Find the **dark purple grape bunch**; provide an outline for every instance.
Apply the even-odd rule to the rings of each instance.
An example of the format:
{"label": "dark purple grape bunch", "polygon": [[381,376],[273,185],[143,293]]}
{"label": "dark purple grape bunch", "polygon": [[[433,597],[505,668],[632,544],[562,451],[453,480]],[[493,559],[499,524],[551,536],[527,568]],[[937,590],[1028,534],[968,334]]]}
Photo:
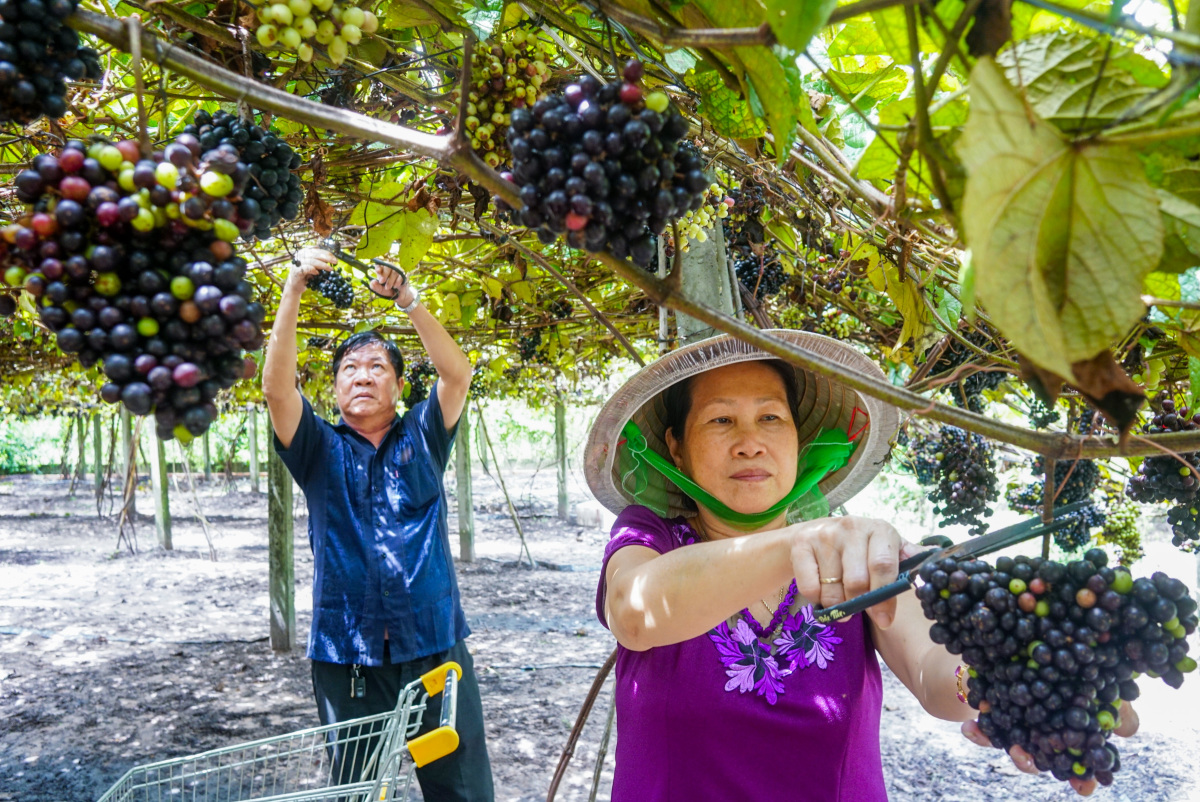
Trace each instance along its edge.
{"label": "dark purple grape bunch", "polygon": [[916,591],[926,617],[934,622],[929,637],[968,664],[967,703],[980,712],[978,724],[993,746],[1006,750],[1018,745],[1031,755],[1038,769],[1051,772],[1056,779],[1094,780],[1109,786],[1121,764],[1119,750],[1108,738],[1120,722],[1120,702],[1138,699],[1137,674],[1163,679],[1171,687],[1180,688],[1186,673],[1196,670],[1187,639],[1197,628],[1197,605],[1182,582],[1161,573],[1134,580],[1127,568],[1109,568],[1104,550],[1091,549],[1079,560],[1064,564],[1039,558],[1000,557],[993,566],[984,561],[945,559],[923,565],[918,573],[923,583]]}
{"label": "dark purple grape bunch", "polygon": [[407,372],[406,379],[406,389],[403,401],[407,409],[411,409],[419,403],[427,399],[431,389],[438,376],[436,369],[428,359],[423,359],[413,363]]}
{"label": "dark purple grape bunch", "polygon": [[[1172,527],[1174,546],[1193,548],[1200,547],[1200,482],[1197,478],[1197,471],[1200,467],[1200,451],[1180,454],[1182,460],[1170,455],[1145,457],[1126,487],[1126,493],[1132,500],[1143,503],[1173,502],[1168,512],[1168,520]],[[1194,430],[1200,427],[1200,411],[1192,416],[1187,406],[1177,409],[1172,399],[1164,399],[1160,410],[1142,430],[1150,434]]]}
{"label": "dark purple grape bunch", "polygon": [[542,335],[540,330],[535,329],[528,334],[519,338],[517,345],[518,353],[523,362],[536,361],[543,361],[545,356],[542,344]]}
{"label": "dark purple grape bunch", "polygon": [[308,278],[306,285],[308,289],[312,290],[333,302],[335,308],[344,309],[352,306],[354,299],[353,283],[339,272],[335,270],[320,270]]}
{"label": "dark purple grape bunch", "polygon": [[932,435],[919,431],[914,435],[909,435],[903,430],[897,440],[899,445],[903,446],[907,452],[907,458],[905,462],[912,471],[919,484],[926,486],[937,484],[940,466],[939,456],[941,439],[939,435]]}
{"label": "dark purple grape bunch", "polygon": [[555,300],[548,305],[547,310],[552,318],[556,320],[565,320],[570,318],[573,314],[573,306],[570,300],[566,297]]}
{"label": "dark purple grape bunch", "polygon": [[735,272],[739,282],[756,300],[762,301],[779,293],[787,284],[787,275],[774,248],[767,246],[759,256],[748,249],[734,260]]}
{"label": "dark purple grape bunch", "polygon": [[[72,141],[57,155],[41,154],[15,178],[18,199],[31,204],[29,213],[0,231],[0,266],[4,283],[23,288],[33,300],[42,323],[54,334],[59,349],[87,368],[100,364],[106,379],[100,397],[139,415],[155,414],[159,435],[187,440],[204,432],[216,417],[215,397],[252,370],[242,351],[262,348],[264,312],[246,275],[247,261],[235,254],[236,225],[216,215],[239,184],[234,174],[199,161],[199,144],[183,135],[164,149],[145,158],[136,142]],[[188,200],[202,196],[205,212],[194,219],[187,214]]]}
{"label": "dark purple grape bunch", "polygon": [[[946,384],[955,405],[980,413],[984,412],[986,401],[983,393],[999,386],[1009,376],[1005,371],[979,370]],[[955,338],[951,338],[948,344],[929,371],[930,376],[948,377],[961,366],[971,361],[985,368],[987,360]],[[974,328],[961,333],[962,337],[976,347],[988,352],[996,351],[995,341],[986,331]]]}
{"label": "dark purple grape bunch", "polygon": [[938,464],[938,484],[928,497],[934,504],[934,513],[942,517],[938,525],[943,527],[955,524],[968,524],[971,535],[978,535],[986,531],[988,525],[982,520],[992,515],[993,511],[989,504],[999,499],[993,446],[980,435],[950,426],[943,426],[940,430],[938,449],[934,456]]}
{"label": "dark purple grape bunch", "polygon": [[[1104,525],[1107,518],[1100,506],[1095,503],[1092,497],[1102,478],[1099,467],[1093,460],[1068,461],[1059,459],[1055,464],[1056,505],[1065,505],[1083,501],[1091,501],[1090,505],[1068,515],[1069,524],[1054,533],[1055,542],[1066,552],[1078,551],[1091,541],[1091,530]],[[1035,481],[1023,487],[1017,486],[1011,487],[1006,495],[1010,508],[1028,512],[1039,511],[1043,505],[1045,459],[1039,456],[1032,461],[1032,471]]]}
{"label": "dark purple grape bunch", "polygon": [[516,215],[520,223],[536,230],[541,241],[549,245],[562,233],[571,247],[595,252],[607,249],[618,258],[628,257],[641,267],[649,267],[656,256],[653,236],[662,233],[668,224],[701,205],[711,181],[704,173],[704,163],[695,150],[680,147],[689,125],[663,91],[643,92],[641,62],[631,61],[624,70],[624,80],[604,85],[586,73],[561,93],[539,99],[531,109],[512,109],[508,140],[513,159],[511,171],[501,174],[517,186],[523,206]]}
{"label": "dark purple grape bunch", "polygon": [[211,151],[225,145],[235,149],[238,162],[246,165],[250,179],[237,206],[237,222],[245,240],[267,240],[273,236],[272,229],[282,221],[295,219],[299,213],[304,197],[299,175],[293,172],[303,164],[303,158],[273,130],[241,119],[225,111],[209,112],[201,110],[194,115],[192,123],[184,127],[184,132],[196,136],[203,151]]}
{"label": "dark purple grape bunch", "polygon": [[66,81],[98,80],[104,76],[96,51],[81,46],[78,33],[66,25],[66,21],[76,10],[77,0],[0,0],[0,123],[15,122],[26,126],[44,115],[53,119],[61,118],[67,111]]}

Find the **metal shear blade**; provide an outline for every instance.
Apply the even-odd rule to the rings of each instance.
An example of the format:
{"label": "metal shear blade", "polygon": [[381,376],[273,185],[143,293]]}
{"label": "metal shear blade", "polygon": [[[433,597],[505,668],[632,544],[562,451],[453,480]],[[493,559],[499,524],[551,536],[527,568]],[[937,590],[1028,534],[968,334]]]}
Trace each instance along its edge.
{"label": "metal shear blade", "polygon": [[926,551],[908,558],[899,564],[899,576],[896,581],[830,607],[814,611],[815,621],[822,623],[836,621],[892,598],[910,589],[921,567],[928,562],[936,562],[949,557],[957,559],[982,556],[1072,525],[1071,515],[1084,509],[1093,502],[1086,500],[1055,508],[1051,522],[1044,522],[1039,518],[1032,518],[946,548]]}

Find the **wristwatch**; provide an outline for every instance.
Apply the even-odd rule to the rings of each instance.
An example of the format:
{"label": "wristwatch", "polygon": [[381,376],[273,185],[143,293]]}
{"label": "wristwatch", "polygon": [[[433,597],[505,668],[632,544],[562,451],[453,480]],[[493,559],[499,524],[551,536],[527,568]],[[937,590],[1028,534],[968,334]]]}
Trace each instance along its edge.
{"label": "wristwatch", "polygon": [[421,299],[420,291],[414,286],[409,285],[413,295],[412,300],[408,306],[398,306],[399,309],[406,314],[411,314],[419,304]]}

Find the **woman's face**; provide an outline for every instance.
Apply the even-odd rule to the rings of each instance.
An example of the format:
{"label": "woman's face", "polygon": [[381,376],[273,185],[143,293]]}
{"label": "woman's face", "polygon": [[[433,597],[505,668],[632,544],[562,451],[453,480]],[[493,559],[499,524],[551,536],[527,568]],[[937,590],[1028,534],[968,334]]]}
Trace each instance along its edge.
{"label": "woman's face", "polygon": [[787,401],[786,390],[779,373],[761,362],[750,361],[710,370],[693,378],[690,389],[691,405],[681,443],[669,429],[665,435],[675,465],[729,508],[742,513],[757,513],[767,509],[783,498],[794,486],[797,474],[798,434]]}

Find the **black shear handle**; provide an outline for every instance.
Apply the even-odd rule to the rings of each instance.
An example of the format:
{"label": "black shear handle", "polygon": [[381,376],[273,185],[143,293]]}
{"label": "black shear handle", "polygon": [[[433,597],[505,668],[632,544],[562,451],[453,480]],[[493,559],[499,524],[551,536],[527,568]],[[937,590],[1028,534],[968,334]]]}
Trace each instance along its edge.
{"label": "black shear handle", "polygon": [[864,610],[879,603],[895,597],[905,592],[911,588],[911,578],[906,574],[902,574],[900,578],[891,583],[828,608],[814,609],[813,614],[816,621],[820,623],[829,623],[837,621]]}

